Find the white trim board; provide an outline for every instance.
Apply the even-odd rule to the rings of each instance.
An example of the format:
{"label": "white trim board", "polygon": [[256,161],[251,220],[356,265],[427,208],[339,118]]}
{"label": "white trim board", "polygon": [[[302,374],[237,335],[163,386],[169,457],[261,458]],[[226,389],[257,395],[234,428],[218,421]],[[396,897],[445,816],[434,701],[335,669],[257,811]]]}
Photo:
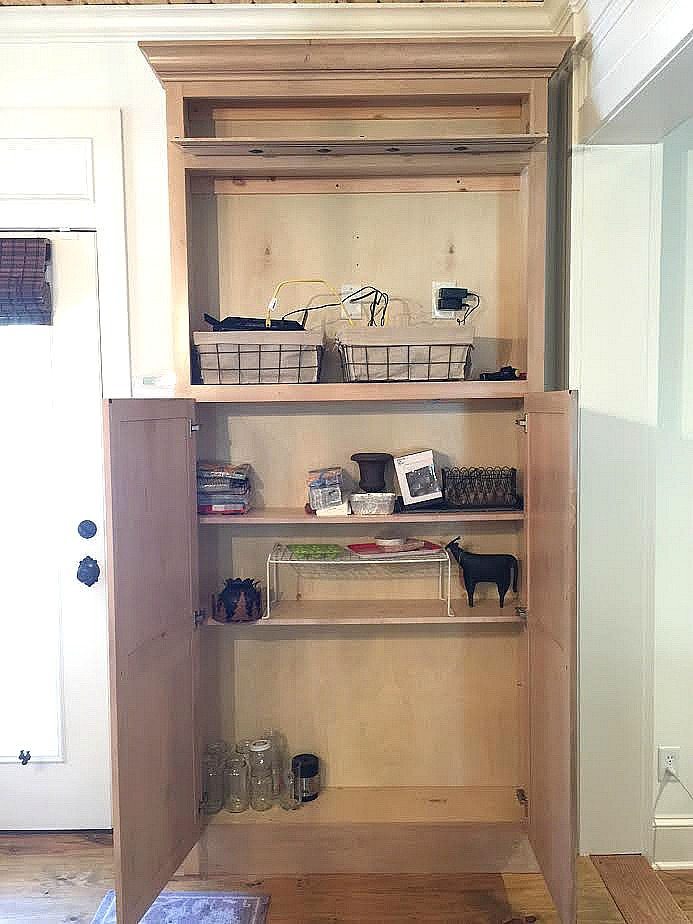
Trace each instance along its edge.
{"label": "white trim board", "polygon": [[[619,0],[607,0],[606,5],[594,20],[590,22],[588,4],[574,20],[576,35],[584,37],[578,46],[580,75],[577,82],[584,86],[584,98],[578,101],[578,124],[579,140],[596,142],[651,141],[656,139],[642,137],[635,139],[602,136],[600,130],[630,104],[683,49],[693,33],[693,3],[687,0]],[[685,83],[680,89],[681,94],[689,96]]]}
{"label": "white trim board", "polygon": [[233,38],[328,37],[446,36],[481,34],[555,34],[554,20],[561,17],[568,0],[547,0],[518,4],[497,3],[431,4],[393,3],[386,6],[377,3],[260,5],[250,4],[219,5],[213,4],[186,4],[147,6],[106,5],[18,7],[4,7],[2,13],[3,26],[2,43],[131,42],[142,40],[190,39],[195,40]]}
{"label": "white trim board", "polygon": [[693,817],[687,816],[656,816],[653,825],[653,865],[655,869],[693,869]]}

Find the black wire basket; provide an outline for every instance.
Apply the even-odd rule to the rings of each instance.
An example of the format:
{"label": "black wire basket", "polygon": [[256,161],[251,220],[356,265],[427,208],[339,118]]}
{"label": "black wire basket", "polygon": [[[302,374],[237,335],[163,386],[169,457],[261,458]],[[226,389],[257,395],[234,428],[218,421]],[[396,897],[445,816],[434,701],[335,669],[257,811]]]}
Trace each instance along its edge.
{"label": "black wire basket", "polygon": [[445,502],[450,506],[462,509],[521,509],[523,505],[522,497],[517,494],[517,469],[508,467],[454,467],[442,469],[442,487]]}

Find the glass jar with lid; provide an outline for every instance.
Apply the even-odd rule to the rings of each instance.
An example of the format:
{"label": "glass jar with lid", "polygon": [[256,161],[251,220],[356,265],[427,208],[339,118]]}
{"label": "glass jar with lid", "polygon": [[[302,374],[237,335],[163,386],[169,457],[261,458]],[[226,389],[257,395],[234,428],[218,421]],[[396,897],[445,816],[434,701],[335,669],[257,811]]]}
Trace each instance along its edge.
{"label": "glass jar with lid", "polygon": [[273,801],[272,754],[272,742],[267,739],[257,739],[250,746],[250,797],[251,807],[256,811],[265,811],[272,807]]}

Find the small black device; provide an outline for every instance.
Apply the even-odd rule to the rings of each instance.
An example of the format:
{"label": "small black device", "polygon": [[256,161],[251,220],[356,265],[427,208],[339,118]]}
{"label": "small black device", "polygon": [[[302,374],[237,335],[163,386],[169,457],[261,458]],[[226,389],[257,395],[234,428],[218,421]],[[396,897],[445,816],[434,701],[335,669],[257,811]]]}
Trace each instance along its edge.
{"label": "small black device", "polygon": [[449,287],[443,287],[438,290],[437,307],[439,311],[447,311],[458,312],[462,314],[461,323],[465,323],[468,318],[479,305],[480,301],[479,295],[465,288]]}
{"label": "small black device", "polygon": [[480,375],[480,381],[511,381],[520,380],[527,377],[525,376],[517,368],[509,366],[505,366],[494,372],[482,372]]}

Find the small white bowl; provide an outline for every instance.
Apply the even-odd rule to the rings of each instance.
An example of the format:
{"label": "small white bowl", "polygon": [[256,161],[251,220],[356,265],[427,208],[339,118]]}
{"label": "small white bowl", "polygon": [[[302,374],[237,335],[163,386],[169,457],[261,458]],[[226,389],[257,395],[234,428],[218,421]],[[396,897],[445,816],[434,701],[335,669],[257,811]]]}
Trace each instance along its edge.
{"label": "small white bowl", "polygon": [[404,546],[408,540],[402,537],[376,537],[374,540],[375,544],[384,548],[396,548]]}

